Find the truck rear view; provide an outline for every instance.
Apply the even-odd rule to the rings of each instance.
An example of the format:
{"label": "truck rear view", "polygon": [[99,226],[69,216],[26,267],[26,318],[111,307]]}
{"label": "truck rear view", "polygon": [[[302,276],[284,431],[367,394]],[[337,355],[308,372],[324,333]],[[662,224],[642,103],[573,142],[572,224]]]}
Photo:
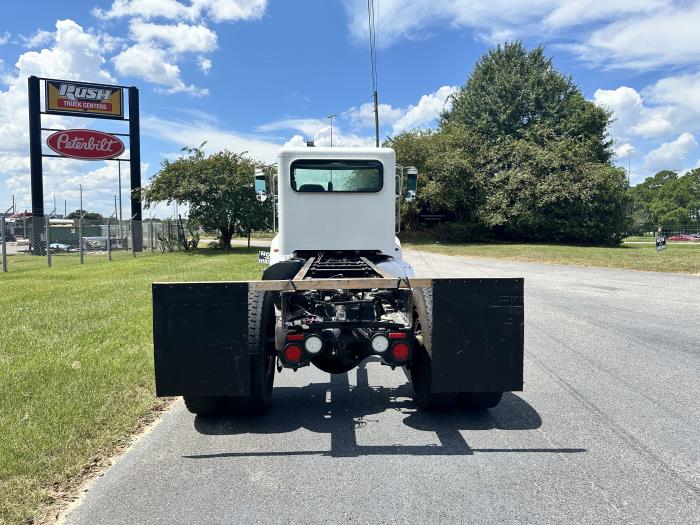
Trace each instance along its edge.
{"label": "truck rear view", "polygon": [[259,282],[157,283],[153,285],[156,389],[159,396],[183,395],[190,412],[205,415],[233,412],[260,413],[272,400],[275,373],[313,366],[331,374],[346,373],[368,357],[391,367],[405,367],[410,373],[417,407],[429,410],[454,399],[467,408],[479,410],[495,407],[504,391],[523,390],[523,279],[447,279],[415,276],[412,266],[403,260],[401,245],[395,234],[396,200],[401,198],[401,177],[397,178],[394,151],[386,148],[289,148],[280,150],[278,165],[279,205],[279,233],[271,242],[270,263]]}

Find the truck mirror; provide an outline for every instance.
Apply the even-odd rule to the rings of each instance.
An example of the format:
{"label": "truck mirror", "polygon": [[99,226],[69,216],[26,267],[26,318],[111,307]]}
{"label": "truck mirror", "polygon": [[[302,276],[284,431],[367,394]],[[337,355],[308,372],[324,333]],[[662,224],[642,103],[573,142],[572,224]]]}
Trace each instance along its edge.
{"label": "truck mirror", "polygon": [[255,187],[256,199],[261,202],[263,202],[267,199],[268,195],[268,191],[267,178],[264,173],[262,169],[256,167],[255,172]]}
{"label": "truck mirror", "polygon": [[411,202],[416,199],[417,193],[417,178],[418,172],[416,168],[411,166],[406,169],[406,186],[404,194],[404,200],[407,202]]}

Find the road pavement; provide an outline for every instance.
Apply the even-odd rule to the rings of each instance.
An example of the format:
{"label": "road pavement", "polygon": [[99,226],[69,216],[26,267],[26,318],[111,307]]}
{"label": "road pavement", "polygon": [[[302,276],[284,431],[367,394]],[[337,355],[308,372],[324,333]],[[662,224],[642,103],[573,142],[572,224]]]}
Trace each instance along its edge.
{"label": "road pavement", "polygon": [[417,412],[410,398],[411,386],[404,373],[371,361],[348,374],[331,376],[311,367],[277,376],[272,408],[262,418],[210,420],[188,414],[180,400],[162,417],[162,422],[91,486],[82,504],[66,518],[69,524],[194,523],[235,523],[244,522],[307,523],[555,523],[699,523],[700,495],[700,278],[691,276],[482,260],[409,251],[407,257],[421,276],[526,277],[526,335],[525,392],[505,395],[499,407],[481,415],[458,412],[428,414]]}

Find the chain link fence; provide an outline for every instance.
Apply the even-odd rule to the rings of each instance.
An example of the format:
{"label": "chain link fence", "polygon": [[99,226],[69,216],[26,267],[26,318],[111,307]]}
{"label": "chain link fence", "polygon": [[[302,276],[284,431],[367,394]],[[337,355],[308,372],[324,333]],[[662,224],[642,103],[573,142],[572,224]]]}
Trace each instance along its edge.
{"label": "chain link fence", "polygon": [[0,254],[2,258],[2,272],[9,272],[64,265],[75,265],[168,253],[198,247],[200,231],[185,220],[145,221],[119,221],[112,219],[94,220],[41,217],[32,217],[27,214],[17,214],[9,216],[0,216]]}

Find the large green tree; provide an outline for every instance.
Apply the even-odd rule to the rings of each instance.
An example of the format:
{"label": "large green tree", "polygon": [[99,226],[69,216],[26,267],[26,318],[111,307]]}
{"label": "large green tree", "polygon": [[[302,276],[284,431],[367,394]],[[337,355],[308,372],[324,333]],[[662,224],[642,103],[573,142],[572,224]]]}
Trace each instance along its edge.
{"label": "large green tree", "polygon": [[231,239],[236,234],[249,235],[252,230],[262,230],[268,228],[272,212],[269,200],[264,203],[257,201],[254,188],[254,171],[257,163],[245,155],[224,151],[207,156],[202,149],[203,145],[198,148],[187,148],[183,150],[186,154],[174,161],[164,160],[160,170],[141,192],[147,207],[156,202],[186,204],[189,208],[189,220],[200,224],[207,230],[218,230],[221,248],[229,248]]}
{"label": "large green tree", "polygon": [[542,46],[529,51],[518,41],[493,48],[480,58],[466,83],[453,97],[451,109],[442,115],[442,123],[463,125],[480,136],[485,142],[495,144],[506,138],[530,140],[535,137],[545,140],[569,139],[578,143],[580,152],[590,161],[607,162],[612,157],[611,142],[606,137],[606,129],[610,116],[605,110],[586,100],[571,78],[557,71],[550,58],[546,57]]}
{"label": "large green tree", "polygon": [[479,60],[465,85],[454,95],[451,109],[443,113],[438,131],[403,133],[388,142],[396,150],[399,164],[416,165],[420,170],[419,206],[447,211],[451,219],[477,233],[487,228],[493,237],[607,244],[618,243],[623,234],[627,184],[623,172],[611,165],[611,144],[605,133],[610,114],[585,99],[571,79],[557,71],[541,47],[529,51],[520,43],[509,43],[491,50]]}

